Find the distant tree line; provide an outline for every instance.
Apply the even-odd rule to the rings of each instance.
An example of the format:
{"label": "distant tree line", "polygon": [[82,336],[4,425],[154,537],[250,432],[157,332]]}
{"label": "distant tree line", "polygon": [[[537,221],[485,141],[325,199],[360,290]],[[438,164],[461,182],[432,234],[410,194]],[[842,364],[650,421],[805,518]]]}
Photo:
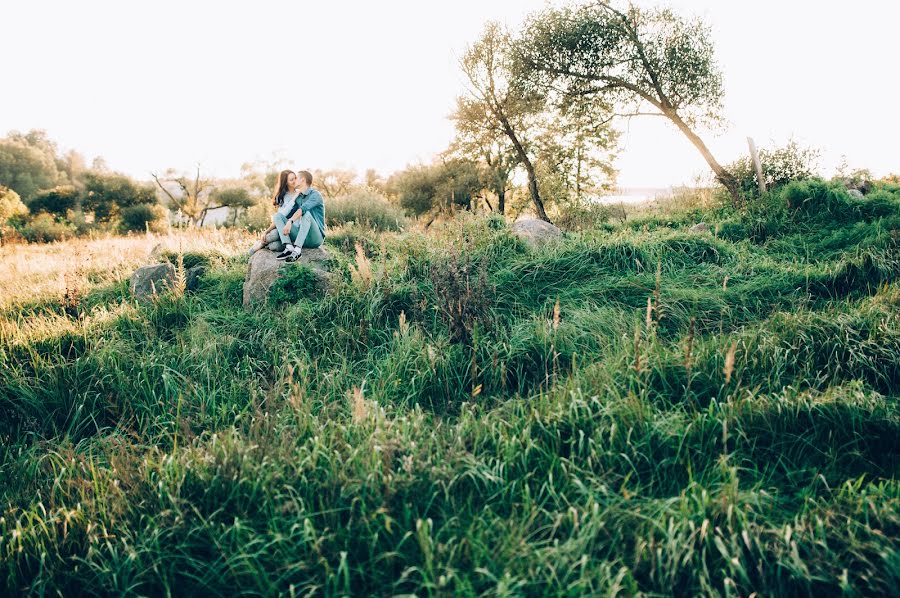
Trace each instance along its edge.
{"label": "distant tree line", "polygon": [[28,240],[37,241],[54,240],[95,229],[144,230],[148,227],[158,228],[165,223],[165,211],[158,203],[155,191],[149,185],[138,183],[127,176],[109,171],[103,159],[95,159],[89,167],[83,156],[74,150],[63,153],[44,131],[33,130],[26,133],[12,132],[0,141],[0,201],[5,206],[0,211],[0,227],[7,236],[11,230],[16,230]]}
{"label": "distant tree line", "polygon": [[[698,150],[735,208],[760,195],[756,173],[747,157],[722,166],[698,133],[721,124],[723,85],[708,25],[698,18],[684,17],[666,8],[645,8],[622,2],[580,0],[566,6],[548,8],[531,14],[517,32],[491,21],[459,60],[466,84],[450,117],[456,127],[453,139],[432,163],[411,165],[385,179],[371,169],[362,177],[347,169],[314,170],[314,184],[331,201],[334,223],[360,222],[394,227],[407,216],[430,219],[458,210],[481,210],[507,215],[529,210],[542,219],[592,209],[592,200],[613,187],[616,174],[613,163],[618,147],[617,122],[624,118],[651,116],[664,118]],[[199,165],[189,173],[172,170],[150,173],[154,183],[142,183],[109,170],[101,158],[89,165],[77,151],[61,152],[42,130],[25,133],[12,132],[0,140],[0,233],[14,229],[30,240],[43,240],[97,229],[127,231],[157,230],[171,223],[204,226],[216,212],[216,224],[257,228],[269,225],[270,192],[279,169],[299,167],[280,159],[246,163],[237,178],[217,180],[204,176]],[[761,150],[762,174],[769,190],[813,174],[817,153],[792,143],[783,148]],[[353,206],[354,201],[371,204],[365,211]]]}

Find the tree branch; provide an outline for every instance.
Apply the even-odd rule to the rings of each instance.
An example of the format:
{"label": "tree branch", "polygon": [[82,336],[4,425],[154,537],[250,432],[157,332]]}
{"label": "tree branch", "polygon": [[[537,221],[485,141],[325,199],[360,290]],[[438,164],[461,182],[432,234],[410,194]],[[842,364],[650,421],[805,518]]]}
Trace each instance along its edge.
{"label": "tree branch", "polygon": [[150,174],[154,179],[159,187],[171,200],[175,205],[179,204],[178,200],[166,189],[160,181],[158,177],[155,173],[151,172]]}

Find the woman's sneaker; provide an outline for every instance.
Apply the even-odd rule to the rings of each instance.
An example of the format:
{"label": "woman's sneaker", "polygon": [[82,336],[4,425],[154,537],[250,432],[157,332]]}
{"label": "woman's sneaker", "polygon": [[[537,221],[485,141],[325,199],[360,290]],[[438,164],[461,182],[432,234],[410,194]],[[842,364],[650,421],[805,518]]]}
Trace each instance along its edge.
{"label": "woman's sneaker", "polygon": [[284,260],[287,262],[295,262],[299,260],[302,254],[301,248],[295,247],[291,254]]}
{"label": "woman's sneaker", "polygon": [[255,253],[262,249],[265,245],[262,240],[258,240],[248,251],[248,257],[252,257]]}

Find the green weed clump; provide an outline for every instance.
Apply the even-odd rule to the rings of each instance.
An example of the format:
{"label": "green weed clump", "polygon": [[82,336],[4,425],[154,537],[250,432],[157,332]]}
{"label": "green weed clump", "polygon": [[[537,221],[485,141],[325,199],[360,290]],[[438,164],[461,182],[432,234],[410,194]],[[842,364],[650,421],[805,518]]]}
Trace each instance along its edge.
{"label": "green weed clump", "polygon": [[[126,279],[156,241],[133,237],[106,241],[147,248],[102,273],[68,262],[30,264],[66,281],[36,298],[18,294],[0,305],[0,594],[529,595],[890,595],[900,579],[900,402],[900,293],[895,190],[876,190],[857,201],[829,183],[811,182],[783,187],[742,212],[711,211],[580,229],[549,249],[530,249],[497,218],[460,217],[419,232],[386,232],[348,223],[325,241],[336,251],[332,283],[324,294],[311,271],[297,265],[277,282],[268,304],[246,311],[241,304],[247,239],[224,239],[165,257],[207,268],[195,292],[164,294],[147,304],[131,300]],[[698,218],[716,225],[709,234],[684,230]],[[66,252],[95,251],[78,240]],[[4,264],[25,264],[11,252]]]}
{"label": "green weed clump", "polygon": [[399,231],[406,225],[406,219],[401,209],[389,202],[387,198],[374,191],[368,190],[356,190],[342,196],[330,199],[327,204],[326,217],[328,226],[339,226],[351,224],[382,231]]}

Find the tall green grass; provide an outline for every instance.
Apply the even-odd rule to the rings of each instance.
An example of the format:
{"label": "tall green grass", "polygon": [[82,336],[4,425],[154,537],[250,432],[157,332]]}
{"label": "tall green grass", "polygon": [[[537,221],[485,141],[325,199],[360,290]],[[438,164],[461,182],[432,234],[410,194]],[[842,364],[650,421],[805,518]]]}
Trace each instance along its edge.
{"label": "tall green grass", "polygon": [[[2,593],[64,594],[525,595],[889,595],[900,583],[900,409],[900,340],[896,197],[887,190],[872,210],[826,185],[832,218],[811,210],[770,214],[771,234],[755,235],[761,212],[704,213],[719,235],[689,233],[690,218],[677,215],[649,225],[584,230],[545,250],[529,249],[498,220],[467,217],[437,225],[428,234],[360,232],[351,249],[331,238],[338,280],[328,295],[307,292],[303,270],[285,280],[278,300],[246,312],[240,302],[246,260],[229,248],[186,258],[208,267],[197,289],[138,305],[120,283],[102,279],[72,295],[5,302],[0,319],[0,579]],[[823,189],[813,182],[798,195]]]}

